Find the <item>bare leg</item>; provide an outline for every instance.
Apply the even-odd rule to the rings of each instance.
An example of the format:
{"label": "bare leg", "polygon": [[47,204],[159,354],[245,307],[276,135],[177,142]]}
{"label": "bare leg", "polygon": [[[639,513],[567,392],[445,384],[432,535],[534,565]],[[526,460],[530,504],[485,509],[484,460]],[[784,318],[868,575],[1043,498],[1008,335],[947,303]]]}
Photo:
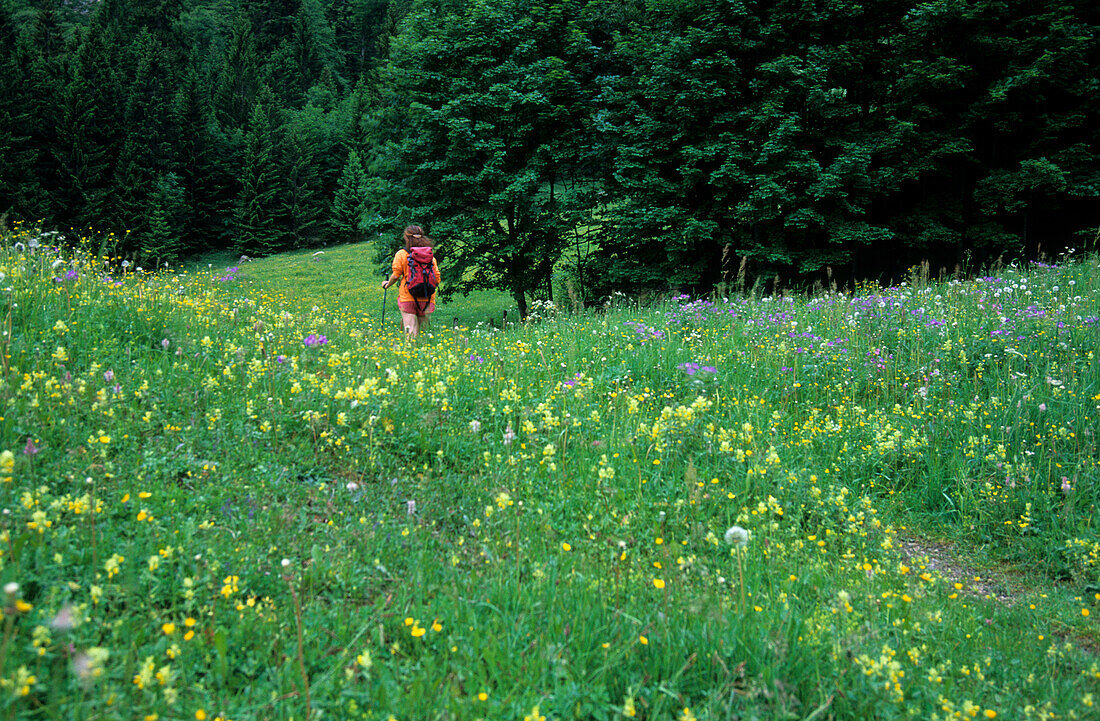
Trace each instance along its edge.
{"label": "bare leg", "polygon": [[419,319],[417,315],[413,313],[408,313],[404,311],[401,311],[402,323],[407,336],[410,339],[414,339],[417,337],[419,329]]}

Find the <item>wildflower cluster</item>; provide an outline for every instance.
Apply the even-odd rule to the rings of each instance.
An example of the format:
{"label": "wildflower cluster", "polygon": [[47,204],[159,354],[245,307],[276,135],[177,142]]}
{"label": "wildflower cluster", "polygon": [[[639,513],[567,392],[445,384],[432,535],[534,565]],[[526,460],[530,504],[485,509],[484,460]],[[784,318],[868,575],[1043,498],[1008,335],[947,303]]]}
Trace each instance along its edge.
{"label": "wildflower cluster", "polygon": [[237,280],[237,275],[239,272],[239,266],[233,266],[227,268],[224,274],[215,278],[216,282],[229,282]]}

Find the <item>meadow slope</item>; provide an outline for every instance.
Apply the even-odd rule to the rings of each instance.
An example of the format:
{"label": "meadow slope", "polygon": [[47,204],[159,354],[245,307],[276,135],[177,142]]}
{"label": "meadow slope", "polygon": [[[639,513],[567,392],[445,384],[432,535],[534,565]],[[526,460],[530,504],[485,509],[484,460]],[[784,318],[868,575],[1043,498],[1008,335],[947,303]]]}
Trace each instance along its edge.
{"label": "meadow slope", "polygon": [[[102,235],[57,248],[58,238],[16,228],[0,239],[0,290],[4,301],[0,386],[0,562],[5,624],[0,650],[0,713],[12,719],[817,719],[1097,719],[1100,700],[1100,448],[1100,258],[1069,258],[970,280],[931,281],[917,272],[900,286],[804,297],[675,298],[645,310],[624,304],[590,315],[557,315],[502,331],[441,325],[415,346],[404,343],[394,322],[379,330],[380,290],[350,282],[340,296],[313,270],[287,282],[277,260],[185,273],[146,273],[101,254]],[[355,276],[333,253],[331,272]]]}

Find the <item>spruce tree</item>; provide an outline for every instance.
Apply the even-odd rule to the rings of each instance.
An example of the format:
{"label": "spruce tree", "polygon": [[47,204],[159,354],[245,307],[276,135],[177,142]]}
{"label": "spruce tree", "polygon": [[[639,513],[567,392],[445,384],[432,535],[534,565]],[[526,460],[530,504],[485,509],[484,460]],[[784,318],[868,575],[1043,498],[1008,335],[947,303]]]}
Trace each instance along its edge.
{"label": "spruce tree", "polygon": [[145,226],[138,239],[143,262],[159,267],[166,262],[173,262],[179,259],[182,247],[179,223],[183,208],[183,193],[177,176],[168,172],[158,178],[145,210]]}
{"label": "spruce tree", "polygon": [[228,228],[233,218],[234,200],[239,193],[235,169],[239,163],[239,149],[232,146],[216,122],[209,97],[209,78],[192,66],[182,76],[177,86],[171,109],[172,125],[176,130],[174,156],[177,164],[184,216],[182,220],[183,252],[197,252],[227,245],[229,236]]}
{"label": "spruce tree", "polygon": [[[112,178],[112,189],[98,219],[99,224],[103,224],[116,232],[129,231],[140,231],[144,226],[144,216],[147,206],[152,177],[143,163],[144,154],[142,144],[133,138],[127,138],[120,151]],[[124,246],[120,249],[124,252],[131,252],[137,248]]]}
{"label": "spruce tree", "polygon": [[244,141],[244,152],[240,191],[236,202],[235,223],[236,233],[235,246],[240,252],[250,255],[261,256],[281,251],[288,245],[284,229],[280,222],[283,209],[279,192],[284,188],[280,175],[283,169],[280,159],[282,152],[280,141],[282,127],[273,94],[265,87],[261,88],[259,101],[254,108]]}
{"label": "spruce tree", "polygon": [[329,225],[332,236],[338,241],[359,242],[365,239],[363,225],[367,208],[367,180],[358,153],[353,149],[348,155],[332,204],[329,221]]}
{"label": "spruce tree", "polygon": [[318,144],[307,123],[299,122],[284,128],[280,163],[282,170],[279,175],[281,187],[278,196],[282,226],[285,230],[285,238],[290,247],[299,248],[309,244],[322,232],[322,220],[324,213],[324,204],[321,198],[322,182],[319,166]]}
{"label": "spruce tree", "polygon": [[376,84],[369,83],[365,77],[360,77],[344,103],[344,111],[340,114],[344,124],[342,128],[342,139],[349,151],[355,151],[364,163],[369,156],[373,141],[372,135],[375,107],[377,103]]}
{"label": "spruce tree", "polygon": [[294,19],[301,8],[301,0],[243,0],[242,4],[250,19],[252,27],[256,29],[257,48],[265,57],[269,54],[293,33]]}
{"label": "spruce tree", "polygon": [[123,253],[140,251],[141,236],[148,233],[150,220],[146,215],[160,178],[174,172],[176,164],[173,150],[172,137],[175,132],[171,125],[171,89],[174,84],[173,72],[165,49],[147,28],[141,28],[125,55],[135,58],[133,74],[125,93],[121,150],[114,165],[111,190],[103,204],[99,222],[108,224],[114,231],[131,230],[120,249]]}
{"label": "spruce tree", "polygon": [[32,126],[34,122],[30,80],[31,76],[21,70],[30,62],[17,41],[16,29],[7,9],[0,9],[0,96],[8,100],[0,106],[0,215],[10,213],[19,218],[36,219],[33,213],[42,210],[36,206],[42,201],[44,193],[34,173],[39,149],[31,141]]}
{"label": "spruce tree", "polygon": [[62,127],[62,115],[58,99],[66,95],[69,73],[59,12],[54,2],[45,2],[35,11],[32,23],[22,47],[24,72],[20,74],[27,87],[27,146],[34,149],[32,172],[34,185],[37,189],[25,212],[32,218],[61,226],[71,223],[76,208],[67,204],[62,192],[67,176],[63,166]]}
{"label": "spruce tree", "polygon": [[335,15],[333,24],[336,45],[343,57],[343,76],[351,80],[359,77],[373,69],[382,57],[380,38],[390,4],[390,0],[351,0],[350,2],[337,4],[332,8]]}
{"label": "spruce tree", "polygon": [[127,92],[125,102],[125,125],[128,136],[141,144],[143,154],[142,165],[155,177],[175,170],[173,139],[176,129],[172,125],[171,109],[174,93],[179,81],[169,53],[159,39],[143,27],[126,52],[137,59],[133,77]]}
{"label": "spruce tree", "polygon": [[244,128],[250,120],[261,84],[260,65],[257,54],[256,43],[251,24],[246,15],[242,14],[235,18],[230,35],[221,54],[214,93],[214,112],[219,123],[226,129]]}
{"label": "spruce tree", "polygon": [[62,176],[57,191],[61,207],[66,209],[71,221],[81,225],[93,225],[110,214],[109,207],[114,161],[118,157],[121,140],[124,136],[121,114],[121,83],[117,73],[118,57],[117,37],[98,23],[93,23],[80,46],[73,64],[73,71],[61,99],[61,107],[52,110],[60,115],[56,151]]}

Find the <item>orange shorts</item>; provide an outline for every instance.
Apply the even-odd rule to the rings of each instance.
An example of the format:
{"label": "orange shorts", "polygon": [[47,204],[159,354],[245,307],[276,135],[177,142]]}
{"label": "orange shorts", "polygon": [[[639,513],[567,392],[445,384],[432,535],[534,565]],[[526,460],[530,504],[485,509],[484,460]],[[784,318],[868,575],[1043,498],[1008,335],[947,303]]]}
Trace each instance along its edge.
{"label": "orange shorts", "polygon": [[417,315],[423,317],[435,311],[435,302],[429,302],[425,307],[422,303],[419,307],[416,301],[399,301],[398,304],[400,312]]}

